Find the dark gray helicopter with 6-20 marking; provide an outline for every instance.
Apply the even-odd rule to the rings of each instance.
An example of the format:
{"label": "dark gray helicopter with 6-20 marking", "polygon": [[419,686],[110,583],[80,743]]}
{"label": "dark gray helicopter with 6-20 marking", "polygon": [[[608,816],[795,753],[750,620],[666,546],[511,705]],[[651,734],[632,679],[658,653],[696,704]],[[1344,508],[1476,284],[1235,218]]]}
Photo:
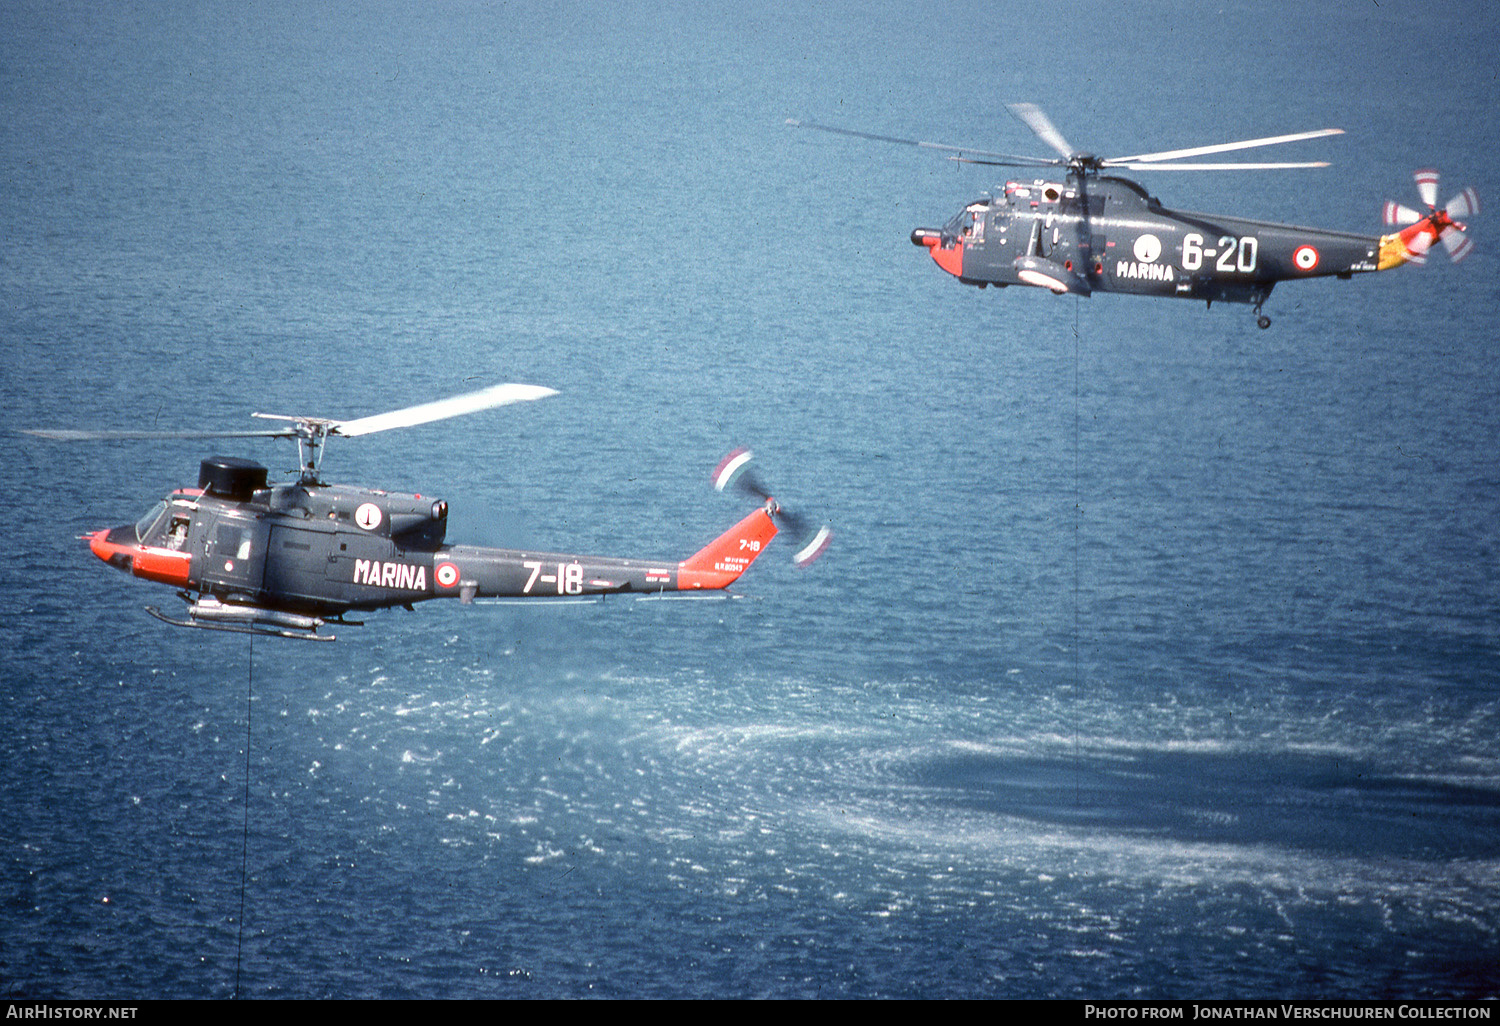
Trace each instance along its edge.
{"label": "dark gray helicopter with 6-20 marking", "polygon": [[[748,451],[738,450],[721,463],[714,480],[721,491],[733,481],[755,494],[760,505],[733,527],[683,561],[656,561],[454,545],[445,540],[448,503],[428,496],[325,483],[319,474],[323,444],[332,436],[350,437],[419,424],[557,394],[550,388],[520,384],[501,385],[376,416],[341,421],[308,417],[268,417],[289,422],[281,428],[253,431],[184,431],[178,432],[35,430],[24,433],[60,441],[119,439],[288,437],[297,440],[301,473],[296,483],[268,485],[268,468],[247,459],[216,456],[202,461],[198,487],[174,490],[135,523],[97,531],[84,537],[96,557],[137,577],[175,587],[188,608],[182,620],[147,607],[156,618],[180,626],[331,641],[334,636],[316,633],[327,621],[355,625],[345,613],[411,605],[434,598],[541,600],[572,600],[616,594],[656,597],[720,594],[748,568],[778,533],[779,524],[801,534],[805,526],[750,479]],[[827,549],[832,534],[825,525],[793,557],[805,566]]]}
{"label": "dark gray helicopter with 6-20 marking", "polygon": [[1117,158],[1102,158],[1074,149],[1037,106],[1016,103],[1008,108],[1061,156],[1056,159],[1015,155],[893,137],[794,120],[787,124],[845,135],[949,152],[956,161],[997,166],[1058,168],[1056,177],[1007,182],[1002,195],[970,202],[941,229],[917,228],[910,241],[929,250],[937,265],[964,283],[979,286],[1029,285],[1086,296],[1099,291],[1253,304],[1261,329],[1271,322],[1260,310],[1277,282],[1379,271],[1418,261],[1440,240],[1456,262],[1472,249],[1461,219],[1479,213],[1478,195],[1469,187],[1438,208],[1438,174],[1418,170],[1415,181],[1426,212],[1387,202],[1384,220],[1402,229],[1380,237],[1166,209],[1135,182],[1103,173],[1112,170],[1224,170],[1327,167],[1327,162],[1235,163],[1182,163],[1187,158],[1342,134],[1340,129],[1328,129]]}

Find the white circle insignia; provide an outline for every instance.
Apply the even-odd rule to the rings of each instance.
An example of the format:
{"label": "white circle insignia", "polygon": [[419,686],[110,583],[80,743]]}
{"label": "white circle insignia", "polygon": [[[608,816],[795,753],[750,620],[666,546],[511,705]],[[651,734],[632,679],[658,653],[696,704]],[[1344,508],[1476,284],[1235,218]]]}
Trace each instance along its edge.
{"label": "white circle insignia", "polygon": [[1153,263],[1159,258],[1162,248],[1160,240],[1152,234],[1145,234],[1136,239],[1133,246],[1133,252],[1137,261],[1144,263]]}
{"label": "white circle insignia", "polygon": [[373,530],[381,524],[383,515],[380,507],[374,503],[366,502],[357,508],[354,518],[357,525],[366,530]]}
{"label": "white circle insignia", "polygon": [[1308,271],[1316,268],[1319,262],[1319,253],[1312,245],[1304,245],[1297,248],[1293,254],[1294,263],[1299,270]]}
{"label": "white circle insignia", "polygon": [[460,572],[456,565],[446,562],[438,565],[435,571],[434,576],[437,584],[445,589],[453,587],[459,582]]}

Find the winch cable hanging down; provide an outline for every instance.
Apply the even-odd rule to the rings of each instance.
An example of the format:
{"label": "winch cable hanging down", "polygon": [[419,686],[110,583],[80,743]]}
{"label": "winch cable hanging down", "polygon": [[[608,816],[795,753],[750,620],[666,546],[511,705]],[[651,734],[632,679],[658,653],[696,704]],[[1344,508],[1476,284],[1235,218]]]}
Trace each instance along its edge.
{"label": "winch cable hanging down", "polygon": [[254,634],[247,638],[246,732],[243,791],[242,795],[243,811],[243,821],[240,889],[233,996],[237,1000],[239,996],[246,900],[248,881],[248,846],[253,694],[253,682]]}

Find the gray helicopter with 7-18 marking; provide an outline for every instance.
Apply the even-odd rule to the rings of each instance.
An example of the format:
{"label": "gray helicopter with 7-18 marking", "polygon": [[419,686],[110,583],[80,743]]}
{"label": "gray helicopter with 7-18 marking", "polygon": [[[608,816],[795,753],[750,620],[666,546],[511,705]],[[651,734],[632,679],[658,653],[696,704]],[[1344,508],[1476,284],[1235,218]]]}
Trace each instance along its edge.
{"label": "gray helicopter with 7-18 marking", "polygon": [[754,494],[760,505],[731,528],[686,559],[663,561],[527,551],[447,543],[448,502],[429,496],[326,483],[320,473],[323,444],[333,436],[351,437],[420,424],[557,394],[550,388],[510,383],[391,412],[352,420],[272,416],[286,425],[268,430],[151,432],[141,431],[34,430],[23,433],[57,441],[279,437],[296,439],[301,469],[297,482],[270,485],[266,466],[246,459],[217,456],[202,460],[198,487],[173,490],[136,522],[96,531],[83,537],[96,557],[138,578],[175,587],[188,608],[181,619],[147,606],[152,616],[178,626],[328,641],[335,636],[316,632],[329,621],[358,626],[346,613],[404,606],[436,598],[564,601],[627,594],[637,597],[682,597],[720,593],[742,575],[783,527],[809,536],[793,558],[804,567],[823,553],[832,538],[828,526],[812,532],[752,480],[749,452],[738,449],[723,461],[713,477],[720,491],[733,483]]}
{"label": "gray helicopter with 7-18 marking", "polygon": [[1385,222],[1400,229],[1381,237],[1167,209],[1135,182],[1108,174],[1111,170],[1225,170],[1327,167],[1327,162],[1235,163],[1186,163],[1188,158],[1342,134],[1338,128],[1106,159],[1075,150],[1037,106],[1017,103],[1008,108],[1060,156],[1055,158],[1014,155],[882,135],[795,120],[787,124],[839,134],[948,152],[953,160],[984,165],[1056,168],[1052,176],[1006,183],[1002,195],[970,202],[941,229],[917,228],[910,234],[913,244],[927,248],[937,265],[964,283],[977,286],[1030,285],[1078,295],[1111,292],[1252,304],[1261,329],[1272,323],[1260,310],[1278,282],[1330,276],[1341,279],[1421,261],[1439,240],[1455,262],[1471,250],[1462,219],[1479,213],[1477,192],[1467,187],[1439,208],[1437,172],[1422,170],[1414,175],[1424,211],[1389,202],[1385,206]]}

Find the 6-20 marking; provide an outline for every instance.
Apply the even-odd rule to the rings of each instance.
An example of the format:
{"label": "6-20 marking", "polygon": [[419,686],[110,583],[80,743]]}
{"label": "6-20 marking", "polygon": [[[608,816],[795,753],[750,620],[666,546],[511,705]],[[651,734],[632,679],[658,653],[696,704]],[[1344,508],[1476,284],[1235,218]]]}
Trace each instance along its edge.
{"label": "6-20 marking", "polygon": [[1249,236],[1240,238],[1225,236],[1219,238],[1214,249],[1204,249],[1204,237],[1198,233],[1189,233],[1183,237],[1182,252],[1182,265],[1184,270],[1193,271],[1200,269],[1205,258],[1214,259],[1214,270],[1224,273],[1251,273],[1255,271],[1258,258],[1258,239]]}

